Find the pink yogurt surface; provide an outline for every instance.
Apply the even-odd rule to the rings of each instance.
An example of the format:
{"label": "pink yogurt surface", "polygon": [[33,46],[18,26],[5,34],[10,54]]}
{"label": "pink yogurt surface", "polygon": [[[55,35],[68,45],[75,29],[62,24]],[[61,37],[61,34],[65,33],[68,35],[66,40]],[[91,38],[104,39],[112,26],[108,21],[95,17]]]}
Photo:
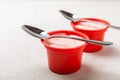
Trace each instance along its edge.
{"label": "pink yogurt surface", "polygon": [[93,21],[85,21],[87,22],[82,22],[78,25],[75,26],[78,28],[88,30],[94,30],[103,29],[107,27],[106,25],[101,22]]}
{"label": "pink yogurt surface", "polygon": [[[60,48],[72,48],[77,47],[84,44],[85,42],[78,40],[65,38],[50,38],[46,41],[48,42],[50,46]],[[69,35],[68,36],[78,37],[79,36]],[[68,35],[63,35],[66,36]]]}

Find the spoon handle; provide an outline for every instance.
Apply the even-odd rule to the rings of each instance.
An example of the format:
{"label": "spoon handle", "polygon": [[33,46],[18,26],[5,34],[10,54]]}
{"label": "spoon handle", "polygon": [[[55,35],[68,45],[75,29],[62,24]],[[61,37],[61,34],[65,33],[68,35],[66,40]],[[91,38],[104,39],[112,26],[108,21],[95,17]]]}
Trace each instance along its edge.
{"label": "spoon handle", "polygon": [[80,40],[92,43],[102,45],[108,46],[113,44],[113,42],[106,41],[102,41],[92,40],[82,39],[78,39]]}
{"label": "spoon handle", "polygon": [[[120,27],[114,25],[102,23],[103,22],[97,22],[95,23],[100,23],[110,27],[111,28],[117,29],[120,30]],[[93,22],[95,21],[89,20],[84,20],[84,19],[80,21],[85,22]]]}
{"label": "spoon handle", "polygon": [[62,36],[51,36],[48,38],[63,38],[74,39],[83,41],[95,44],[101,45],[108,46],[113,44],[113,42],[105,41],[101,41],[93,40],[89,40],[81,38],[74,37]]}
{"label": "spoon handle", "polygon": [[120,27],[112,25],[107,25],[110,26],[112,28],[120,30]]}

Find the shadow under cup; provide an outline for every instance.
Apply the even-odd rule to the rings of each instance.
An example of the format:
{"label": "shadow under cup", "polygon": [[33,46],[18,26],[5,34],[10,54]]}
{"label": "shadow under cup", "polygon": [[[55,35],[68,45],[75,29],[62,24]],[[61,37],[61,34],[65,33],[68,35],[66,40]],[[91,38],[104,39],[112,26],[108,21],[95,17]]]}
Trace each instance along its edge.
{"label": "shadow under cup", "polygon": [[[68,48],[64,48],[54,47],[48,44],[47,44],[45,40],[41,40],[41,41],[45,47],[47,52],[48,57],[48,61],[49,69],[54,72],[60,74],[67,74],[72,73],[80,69],[81,65],[82,57],[82,53],[87,43],[86,42],[83,44],[79,46]],[[52,31],[48,33],[51,35],[52,35],[64,33],[66,35],[74,35],[81,36],[83,38],[88,39],[88,38],[85,34],[73,31],[65,30],[58,30],[56,31]]]}
{"label": "shadow under cup", "polygon": [[[80,32],[84,33],[85,34],[90,38],[88,39],[94,40],[103,41],[104,39],[105,32],[107,31],[108,27],[107,25],[106,26],[106,27],[101,29],[95,30],[90,30],[86,29],[88,30],[84,29],[81,29],[77,27],[76,26],[80,24],[82,21],[83,20],[89,20],[94,21],[101,22],[105,24],[107,24],[109,25],[109,22],[106,21],[101,19],[95,18],[81,18],[80,21],[76,22],[71,22],[71,24],[74,30]],[[102,49],[102,47],[103,46],[99,45],[88,43],[85,49],[83,50],[86,52],[94,52],[98,51]]]}

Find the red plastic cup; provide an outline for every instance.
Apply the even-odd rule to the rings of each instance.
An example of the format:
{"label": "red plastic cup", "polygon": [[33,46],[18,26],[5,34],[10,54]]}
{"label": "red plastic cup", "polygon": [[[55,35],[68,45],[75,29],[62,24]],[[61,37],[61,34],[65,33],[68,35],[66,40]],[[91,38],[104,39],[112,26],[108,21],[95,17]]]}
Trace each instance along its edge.
{"label": "red plastic cup", "polygon": [[[67,74],[72,73],[80,69],[81,65],[82,57],[82,53],[87,43],[86,42],[81,45],[76,46],[78,47],[64,48],[54,47],[48,44],[47,44],[45,40],[41,40],[41,41],[45,47],[47,52],[48,57],[48,61],[49,69],[54,72],[60,74]],[[85,39],[89,39],[88,38],[85,34],[73,31],[65,30],[58,30],[56,31],[52,31],[48,33],[51,35],[59,34],[63,33],[67,35],[75,35],[80,36]]]}
{"label": "red plastic cup", "polygon": [[[74,30],[80,32],[84,33],[85,34],[90,38],[88,39],[95,40],[103,41],[104,39],[105,32],[107,31],[108,27],[107,25],[105,28],[94,30],[82,29],[75,26],[79,25],[82,21],[83,20],[88,20],[100,22],[107,24],[108,24],[110,23],[106,21],[101,19],[95,18],[81,18],[80,21],[76,22],[71,22],[71,24]],[[98,51],[102,49],[102,47],[103,46],[99,45],[88,43],[85,49],[83,50],[86,52],[94,52]]]}

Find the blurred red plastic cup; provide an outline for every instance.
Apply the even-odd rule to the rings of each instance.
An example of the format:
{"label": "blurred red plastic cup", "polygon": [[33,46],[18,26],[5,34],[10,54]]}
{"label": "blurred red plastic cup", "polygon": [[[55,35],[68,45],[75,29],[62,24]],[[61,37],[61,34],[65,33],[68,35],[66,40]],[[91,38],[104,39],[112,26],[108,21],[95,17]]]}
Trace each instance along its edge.
{"label": "blurred red plastic cup", "polygon": [[[108,27],[107,25],[106,26],[106,27],[101,29],[93,30],[78,28],[77,25],[81,24],[83,20],[88,20],[100,22],[105,23],[103,24],[109,24],[110,23],[106,21],[101,19],[95,18],[81,18],[80,21],[76,22],[71,22],[71,24],[72,26],[75,31],[81,32],[85,34],[90,38],[88,39],[95,40],[103,41],[104,39],[105,32],[107,31]],[[85,49],[83,50],[86,52],[94,52],[98,51],[102,49],[102,47],[103,46],[99,45],[88,43]]]}
{"label": "blurred red plastic cup", "polygon": [[[69,74],[74,72],[80,69],[81,65],[82,57],[82,53],[87,43],[85,42],[81,45],[76,46],[67,48],[61,48],[49,45],[50,44],[46,43],[46,40],[41,40],[41,41],[45,47],[47,52],[48,57],[48,61],[49,69],[54,72],[60,74]],[[67,35],[74,35],[79,36],[85,39],[89,39],[88,38],[85,34],[73,31],[65,30],[56,30],[58,31],[53,31],[49,32],[50,35],[61,34],[65,33],[63,34]]]}

